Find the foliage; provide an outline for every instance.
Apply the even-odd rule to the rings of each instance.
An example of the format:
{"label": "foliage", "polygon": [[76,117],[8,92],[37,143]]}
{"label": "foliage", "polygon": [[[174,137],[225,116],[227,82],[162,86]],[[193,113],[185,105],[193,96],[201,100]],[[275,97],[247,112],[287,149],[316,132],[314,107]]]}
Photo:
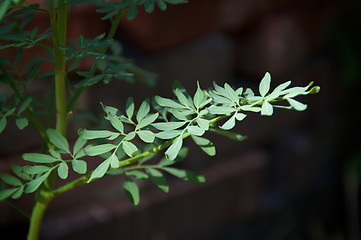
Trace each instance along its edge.
{"label": "foliage", "polygon": [[[203,90],[198,82],[194,95],[189,94],[179,83],[175,83],[173,90],[175,99],[156,96],[152,99],[146,99],[138,106],[134,103],[133,98],[129,97],[123,109],[101,104],[105,114],[105,119],[113,129],[81,129],[77,132],[79,136],[72,146],[66,136],[69,115],[84,90],[100,82],[108,83],[113,80],[133,81],[137,79],[154,85],[154,75],[139,68],[129,59],[123,57],[121,44],[113,39],[120,19],[126,15],[128,20],[134,19],[138,12],[138,7],[142,4],[146,12],[153,12],[156,5],[162,10],[166,10],[168,4],[178,4],[187,2],[183,0],[137,0],[109,1],[91,0],[98,7],[97,12],[104,14],[102,19],[111,21],[110,31],[91,39],[85,39],[82,35],[78,40],[68,41],[66,36],[68,8],[67,4],[73,5],[88,2],[82,0],[58,1],[56,6],[53,0],[47,1],[44,9],[37,4],[28,5],[25,1],[4,0],[0,6],[0,49],[18,50],[13,58],[0,57],[0,80],[2,85],[11,90],[0,95],[0,134],[6,127],[8,120],[14,118],[17,126],[21,130],[29,126],[35,127],[44,140],[43,153],[23,153],[24,165],[11,165],[12,173],[1,173],[0,200],[6,202],[8,198],[18,199],[25,194],[36,192],[35,204],[30,221],[29,239],[37,239],[43,213],[48,203],[55,197],[78,186],[109,176],[123,176],[123,188],[126,196],[136,206],[140,201],[140,191],[136,179],[150,180],[164,192],[169,192],[167,174],[195,184],[203,184],[206,178],[194,172],[177,168],[176,163],[184,159],[188,151],[184,144],[185,139],[189,138],[207,154],[213,157],[216,153],[215,145],[203,135],[210,132],[241,141],[246,137],[230,131],[239,122],[246,118],[246,112],[255,112],[265,116],[272,116],[274,107],[304,111],[308,106],[296,100],[297,96],[319,92],[319,87],[311,87],[312,83],[304,87],[290,87],[291,81],[285,82],[271,91],[271,75],[267,72],[259,84],[258,95],[250,89],[234,89],[227,83],[221,86],[214,83],[212,89]],[[51,28],[42,32],[36,27],[29,30],[29,23],[33,20],[35,13],[40,11],[49,14]],[[30,94],[29,87],[34,81],[42,81],[42,79],[51,79],[52,83],[47,92],[40,98]],[[27,49],[35,47],[42,48],[47,56],[35,57],[20,68],[20,62]],[[80,177],[54,189],[53,184],[57,175],[60,180],[68,179],[69,171],[74,171]],[[95,61],[89,71],[77,71],[80,61],[86,58],[91,58]],[[96,169],[89,169],[87,162],[90,156],[101,160]],[[54,69],[49,72],[40,72],[41,67],[44,62],[54,63]],[[68,79],[68,73],[75,71],[82,80],[75,83]],[[51,120],[56,114],[56,127],[52,128]],[[287,103],[279,106],[279,102]]]}
{"label": "foliage", "polygon": [[[182,149],[184,139],[190,136],[194,142],[208,155],[214,156],[216,152],[215,147],[211,141],[203,137],[206,131],[211,131],[235,139],[244,140],[241,135],[225,131],[233,129],[237,121],[241,121],[247,116],[244,112],[259,112],[263,115],[272,116],[274,107],[303,111],[308,106],[298,101],[293,97],[317,92],[319,88],[315,87],[311,88],[312,83],[304,87],[287,88],[291,82],[289,81],[280,85],[270,92],[270,74],[266,73],[259,86],[260,96],[256,96],[251,89],[239,88],[235,90],[227,83],[222,87],[214,83],[214,90],[202,90],[199,84],[193,98],[179,85],[173,90],[177,99],[170,99],[156,96],[152,102],[155,111],[151,113],[151,104],[149,100],[144,100],[137,110],[132,97],[128,98],[125,108],[124,114],[117,108],[103,105],[103,109],[106,115],[105,119],[109,121],[114,130],[95,130],[79,129],[79,136],[71,152],[67,139],[54,129],[47,129],[46,134],[53,148],[49,148],[49,154],[33,153],[26,153],[21,157],[25,160],[38,165],[14,166],[14,174],[21,173],[19,179],[7,174],[1,176],[3,181],[14,187],[1,192],[2,199],[11,196],[15,198],[21,195],[18,191],[22,190],[26,193],[31,193],[38,189],[52,171],[56,171],[60,179],[68,178],[69,164],[75,173],[87,175],[87,183],[107,175],[114,175],[116,169],[116,174],[126,174],[124,187],[134,205],[139,203],[139,191],[131,177],[145,179],[149,177],[164,191],[169,191],[166,179],[159,170],[167,172],[184,179],[189,180],[187,171],[183,172],[178,169],[168,167],[174,164]],[[84,156],[99,156],[105,159],[93,170],[89,172]],[[156,164],[145,164],[156,156],[158,152],[166,149],[164,158]],[[280,105],[272,104],[285,99],[289,105]],[[219,127],[216,123],[223,119],[227,119]],[[23,184],[20,179],[31,181]],[[100,140],[104,141],[93,141],[87,144],[88,140]],[[130,167],[126,166],[136,163]],[[184,153],[180,154],[184,158]]]}

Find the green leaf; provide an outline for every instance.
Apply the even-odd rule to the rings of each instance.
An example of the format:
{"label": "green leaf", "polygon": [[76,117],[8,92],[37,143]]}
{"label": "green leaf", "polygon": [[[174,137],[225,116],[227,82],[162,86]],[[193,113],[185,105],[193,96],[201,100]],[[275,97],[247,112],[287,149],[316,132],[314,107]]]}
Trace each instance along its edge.
{"label": "green leaf", "polygon": [[213,85],[215,90],[213,92],[217,94],[218,95],[228,98],[228,94],[226,90],[220,86],[218,85],[214,82],[213,81]]}
{"label": "green leaf", "polygon": [[16,119],[16,123],[17,127],[21,130],[25,128],[27,125],[28,127],[28,121],[26,117],[17,117]]}
{"label": "green leaf", "polygon": [[240,141],[242,141],[246,139],[247,137],[240,134],[235,133],[227,131],[220,129],[210,128],[210,131],[214,132],[221,135],[225,136],[233,140]]}
{"label": "green leaf", "polygon": [[129,132],[125,137],[124,140],[129,141],[133,139],[134,139],[135,135],[136,137],[136,132],[134,131]]}
{"label": "green leaf", "polygon": [[241,110],[246,111],[257,112],[261,112],[261,108],[253,105],[243,105],[242,107],[241,105]]}
{"label": "green leaf", "polygon": [[194,172],[181,169],[172,168],[168,167],[163,167],[162,169],[175,176],[191,183],[199,185],[205,183],[205,177],[199,174]]}
{"label": "green leaf", "polygon": [[80,174],[85,174],[87,170],[87,163],[85,161],[81,160],[75,160],[77,159],[73,160],[72,161],[72,167],[74,171]]}
{"label": "green leaf", "polygon": [[205,132],[206,131],[201,128],[197,126],[189,126],[188,125],[187,130],[190,134],[198,136],[202,136]]}
{"label": "green leaf", "polygon": [[93,179],[102,178],[105,174],[109,168],[110,164],[110,158],[108,158],[99,165],[98,166],[92,173],[90,179],[89,178],[88,183],[92,181]]}
{"label": "green leaf", "polygon": [[242,121],[247,115],[242,113],[236,113],[235,116],[238,121]]}
{"label": "green leaf", "polygon": [[125,140],[122,144],[122,147],[125,153],[130,157],[132,157],[134,154],[138,149],[133,143],[126,141]]}
{"label": "green leaf", "polygon": [[58,170],[58,176],[62,179],[66,179],[68,176],[68,167],[66,163],[67,162],[61,162],[58,167],[57,172]]}
{"label": "green leaf", "polygon": [[172,139],[180,135],[185,131],[182,130],[168,130],[170,131],[166,131],[160,132],[155,135],[157,138],[164,139]]}
{"label": "green leaf", "polygon": [[153,143],[155,138],[155,134],[152,132],[148,130],[140,130],[142,131],[138,131],[137,134],[144,142],[149,143]]}
{"label": "green leaf", "polygon": [[135,4],[134,3],[128,12],[128,14],[127,19],[129,20],[133,20],[136,16],[138,12],[137,8]]}
{"label": "green leaf", "polygon": [[33,179],[29,176],[29,175],[25,173],[23,169],[25,168],[23,167],[21,167],[17,165],[13,164],[11,164],[11,168],[12,170],[16,175],[22,179],[26,180],[28,181]]}
{"label": "green leaf", "polygon": [[[84,79],[86,80],[81,81],[74,85],[77,88],[85,87],[87,86],[91,86],[99,82],[104,78],[104,74],[98,74],[98,75],[91,77]],[[78,74],[80,73],[78,72],[77,72]]]}
{"label": "green leaf", "polygon": [[33,162],[38,163],[53,163],[59,161],[59,160],[49,155],[37,153],[26,153],[22,155],[22,157],[24,160]]}
{"label": "green leaf", "polygon": [[127,171],[126,174],[128,176],[132,176],[138,179],[148,179],[148,175],[145,173],[137,170],[133,170],[131,171]]}
{"label": "green leaf", "polygon": [[183,121],[181,122],[167,122],[153,123],[152,126],[154,126],[156,129],[161,130],[173,130],[183,126],[188,122]]}
{"label": "green leaf", "polygon": [[197,89],[193,99],[194,104],[197,109],[200,108],[200,107],[205,100],[208,100],[205,97],[204,91],[200,88],[199,82],[197,82]]}
{"label": "green leaf", "polygon": [[216,152],[216,149],[212,142],[210,140],[196,136],[191,136],[194,141],[204,152],[210,156],[215,156]]}
{"label": "green leaf", "polygon": [[300,111],[305,111],[303,110],[307,109],[307,105],[293,99],[289,98],[287,98],[287,100],[289,103],[295,110]]}
{"label": "green leaf", "polygon": [[198,125],[202,130],[207,131],[208,131],[209,127],[210,121],[202,118],[197,118],[196,121]]}
{"label": "green leaf", "polygon": [[224,86],[224,88],[227,94],[226,96],[232,100],[234,102],[238,104],[239,104],[239,99],[238,95],[229,84],[225,83]]}
{"label": "green leaf", "polygon": [[146,170],[149,175],[151,176],[151,180],[162,190],[167,193],[168,191],[169,193],[169,187],[168,182],[161,172],[155,169],[149,168],[146,169]]}
{"label": "green leaf", "polygon": [[127,99],[126,106],[126,113],[128,118],[131,119],[134,113],[134,102],[132,97],[130,97]]}
{"label": "green leaf", "polygon": [[108,117],[110,122],[115,129],[122,133],[124,132],[124,127],[122,122],[119,118],[119,117],[113,114],[108,114]]}
{"label": "green leaf", "polygon": [[259,87],[259,92],[263,98],[264,96],[265,98],[265,96],[268,92],[270,88],[271,76],[268,72],[267,72],[261,81]]}
{"label": "green leaf", "polygon": [[220,128],[225,130],[229,130],[233,128],[235,126],[236,114],[235,114],[231,116]]}
{"label": "green leaf", "polygon": [[111,175],[109,176],[118,175],[124,174],[124,169],[122,168],[117,168],[115,169],[109,169],[106,173],[105,175]]}
{"label": "green leaf", "polygon": [[12,189],[8,189],[2,190],[0,192],[0,201],[1,201],[9,197],[16,192],[18,188],[10,188]]}
{"label": "green leaf", "polygon": [[100,144],[102,145],[98,145],[92,146],[90,145],[85,148],[84,151],[88,156],[95,156],[103,154],[111,151],[116,148],[116,146],[112,144]]}
{"label": "green leaf", "polygon": [[183,143],[183,139],[182,135],[180,136],[178,136],[174,142],[172,144],[167,150],[165,153],[166,158],[170,160],[174,160],[177,156],[181,148]]}
{"label": "green leaf", "polygon": [[8,34],[6,35],[1,35],[0,38],[2,40],[6,40],[16,42],[23,42],[27,40],[26,36],[25,35],[17,34],[11,34],[13,35]]}
{"label": "green leaf", "polygon": [[236,90],[236,94],[239,96],[241,96],[241,95],[243,91],[243,87],[241,87]]}
{"label": "green leaf", "polygon": [[143,119],[136,125],[136,129],[140,129],[145,127],[151,124],[158,118],[159,114],[160,113],[154,113],[149,115]]}
{"label": "green leaf", "polygon": [[154,2],[151,0],[149,0],[144,3],[144,8],[147,13],[150,13],[154,11]]}
{"label": "green leaf", "polygon": [[144,101],[143,101],[137,113],[136,118],[138,123],[145,118],[148,114],[150,110],[150,107],[149,102],[150,101],[146,100]]}
{"label": "green leaf", "polygon": [[262,105],[261,111],[261,115],[270,116],[273,114],[273,108],[271,104],[267,101],[265,100]]}
{"label": "green leaf", "polygon": [[188,112],[176,110],[177,109],[171,109],[170,111],[174,117],[178,119],[179,120],[184,121],[188,121],[188,118],[185,116],[189,115]]}
{"label": "green leaf", "polygon": [[10,116],[11,115],[15,112],[16,108],[15,107],[10,109],[5,113],[4,117]]}
{"label": "green leaf", "polygon": [[165,2],[172,4],[177,4],[186,3],[189,1],[187,0],[165,0]]}
{"label": "green leaf", "polygon": [[213,105],[208,108],[209,113],[213,114],[222,115],[228,114],[236,111],[236,109],[232,107],[228,107],[224,106],[220,107],[221,106],[215,106]]}
{"label": "green leaf", "polygon": [[1,3],[0,12],[0,22],[3,19],[7,12],[10,4],[11,4],[12,1],[10,0],[4,0],[2,4]]}
{"label": "green leaf", "polygon": [[61,159],[61,154],[54,149],[53,148],[49,148],[49,153],[55,158],[59,160]]}
{"label": "green leaf", "polygon": [[23,184],[22,186],[18,187],[16,192],[11,196],[11,198],[16,199],[17,199],[21,197],[25,187]]}
{"label": "green leaf", "polygon": [[167,8],[166,3],[162,0],[157,0],[158,7],[163,11],[165,11]]}
{"label": "green leaf", "polygon": [[127,197],[132,204],[137,205],[139,204],[140,200],[139,189],[137,185],[130,177],[126,176],[123,184],[123,188]]}
{"label": "green leaf", "polygon": [[187,98],[182,92],[180,89],[176,88],[174,92],[175,92],[175,94],[177,97],[180,103],[183,104],[183,105],[188,107],[191,108],[191,106]]}
{"label": "green leaf", "polygon": [[315,94],[319,92],[320,91],[320,87],[318,86],[316,86],[312,88],[309,92],[311,94]]}
{"label": "green leaf", "polygon": [[277,86],[271,94],[267,96],[267,100],[270,101],[271,101],[279,97],[280,96],[282,91],[288,87],[291,83],[291,81],[287,81],[289,82],[286,82],[282,84],[281,83],[278,87]]}
{"label": "green leaf", "polygon": [[[199,109],[203,108],[204,107],[208,104],[212,102],[213,100],[213,99],[209,97],[210,98],[206,97],[204,101],[200,104]],[[205,110],[207,109],[203,109],[200,113]]]}
{"label": "green leaf", "polygon": [[102,104],[104,103],[99,103],[101,104],[103,109],[105,113],[109,114],[118,115],[116,114],[120,112],[117,108],[109,106],[106,106]]}
{"label": "green leaf", "polygon": [[0,173],[0,179],[10,185],[15,186],[22,186],[22,182],[20,180],[13,176],[7,173]]}
{"label": "green leaf", "polygon": [[84,149],[80,149],[75,155],[75,156],[72,157],[75,159],[81,158],[85,156],[86,156],[86,152],[85,154]]}
{"label": "green leaf", "polygon": [[0,117],[0,133],[5,129],[7,122],[6,118],[4,115],[1,119]]}
{"label": "green leaf", "polygon": [[41,174],[50,170],[52,168],[47,166],[41,165],[35,165],[33,166],[24,166],[23,171],[27,174]]}
{"label": "green leaf", "polygon": [[30,98],[29,96],[22,104],[19,108],[18,113],[19,114],[20,114],[25,110],[27,109],[30,104],[32,100],[31,96]]}
{"label": "green leaf", "polygon": [[73,155],[77,154],[84,146],[86,144],[87,140],[85,138],[79,137],[78,138],[75,143],[73,147]]}
{"label": "green leaf", "polygon": [[310,93],[308,90],[313,84],[313,82],[312,82],[307,85],[308,86],[302,87],[293,87],[282,91],[281,94],[287,95],[284,97],[286,98],[292,98],[299,95],[306,95]]}
{"label": "green leaf", "polygon": [[69,145],[65,137],[58,132],[57,130],[53,129],[47,129],[46,134],[47,132],[47,136],[48,136],[51,143],[58,148],[65,151],[66,152],[70,154]]}
{"label": "green leaf", "polygon": [[233,101],[226,97],[223,97],[218,95],[213,91],[208,93],[210,94],[210,95],[213,99],[215,103],[225,104],[231,106],[233,106],[237,104],[233,102]]}
{"label": "green leaf", "polygon": [[110,157],[110,164],[111,168],[119,168],[119,161],[116,155],[114,154],[113,153]]}
{"label": "green leaf", "polygon": [[182,105],[178,103],[173,100],[165,98],[158,96],[156,96],[155,99],[156,102],[161,106],[165,107],[181,109],[185,109],[185,106]]}
{"label": "green leaf", "polygon": [[45,180],[49,175],[54,168],[50,168],[52,169],[37,178],[25,184],[24,192],[27,193],[31,193],[37,190],[39,187]]}
{"label": "green leaf", "polygon": [[94,130],[80,129],[79,132],[79,136],[85,139],[91,140],[92,139],[106,138],[110,140],[114,140],[116,138],[121,134],[114,132],[113,132],[106,130]]}

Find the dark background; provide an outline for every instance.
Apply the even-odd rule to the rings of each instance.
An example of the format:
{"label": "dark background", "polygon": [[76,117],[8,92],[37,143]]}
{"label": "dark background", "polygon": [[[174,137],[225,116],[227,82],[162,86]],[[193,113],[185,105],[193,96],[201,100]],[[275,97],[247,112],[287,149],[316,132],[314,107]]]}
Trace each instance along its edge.
{"label": "dark background", "polygon": [[[360,212],[359,205],[361,153],[360,148],[360,118],[358,111],[360,104],[359,92],[361,76],[360,35],[361,23],[358,1],[262,0],[253,1],[237,0],[191,0],[187,5],[169,6],[166,12],[156,11],[150,15],[139,9],[139,16],[130,22],[124,21],[119,28],[116,38],[123,43],[124,53],[144,69],[159,74],[156,86],[148,87],[143,83],[113,82],[107,85],[99,85],[87,91],[78,109],[88,109],[103,118],[99,102],[123,108],[125,99],[130,95],[135,97],[137,102],[154,95],[171,96],[171,86],[174,81],[179,81],[193,94],[198,80],[203,88],[210,87],[213,81],[258,89],[258,84],[267,70],[272,74],[272,87],[291,79],[294,85],[306,86],[311,80],[322,88],[319,94],[298,98],[309,105],[305,112],[276,110],[272,118],[251,114],[234,129],[249,138],[243,142],[236,142],[209,134],[217,149],[216,158],[207,157],[189,142],[190,154],[181,167],[201,172],[207,177],[207,183],[201,187],[169,178],[171,192],[166,195],[149,182],[141,183],[141,204],[135,208],[125,199],[119,179],[105,179],[69,192],[54,200],[45,216],[42,232],[42,239],[148,239],[153,240],[178,239],[187,240],[240,239],[249,240],[308,239],[355,240],[360,239]],[[13,144],[19,137],[11,137],[16,130],[9,129],[0,137],[1,149],[0,169],[5,170],[9,163],[20,162],[19,153],[39,148],[39,143],[31,130],[23,131],[23,144]],[[94,13],[87,13],[91,8],[85,7],[78,12],[74,12],[72,31],[90,36],[99,35],[108,25],[95,21]],[[14,238],[21,238],[27,232],[27,222],[18,213],[2,204],[0,208],[1,231],[15,233]],[[28,196],[15,202],[30,210],[33,196]],[[79,125],[74,121],[74,128]]]}

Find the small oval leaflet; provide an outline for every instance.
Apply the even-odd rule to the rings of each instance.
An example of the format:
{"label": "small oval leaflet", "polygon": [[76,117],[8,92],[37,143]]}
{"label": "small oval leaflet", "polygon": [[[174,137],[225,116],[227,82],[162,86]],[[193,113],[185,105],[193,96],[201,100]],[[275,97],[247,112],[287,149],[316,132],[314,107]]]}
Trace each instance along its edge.
{"label": "small oval leaflet", "polygon": [[138,186],[137,185],[130,177],[126,176],[124,181],[123,184],[123,188],[127,197],[131,203],[135,204],[133,205],[138,205],[140,201],[139,190]]}
{"label": "small oval leaflet", "polygon": [[49,138],[50,142],[56,147],[70,154],[69,145],[65,137],[58,132],[57,130],[53,129],[47,129],[46,133]]}

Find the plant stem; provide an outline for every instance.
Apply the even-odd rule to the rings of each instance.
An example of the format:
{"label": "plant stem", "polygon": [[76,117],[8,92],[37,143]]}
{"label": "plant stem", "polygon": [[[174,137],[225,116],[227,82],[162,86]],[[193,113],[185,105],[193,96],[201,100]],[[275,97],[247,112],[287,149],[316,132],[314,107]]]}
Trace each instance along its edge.
{"label": "plant stem", "polygon": [[39,237],[40,228],[43,217],[47,207],[50,202],[52,198],[50,194],[42,191],[40,194],[41,195],[40,199],[36,201],[35,206],[34,206],[30,221],[30,226],[27,238],[27,240],[37,240]]}
{"label": "plant stem", "polygon": [[[66,68],[65,51],[60,46],[66,46],[67,14],[67,0],[58,0],[57,15],[55,10],[53,0],[49,0],[49,13],[52,31],[53,31],[53,40],[55,60],[55,74],[54,78],[55,84],[55,94],[56,116],[56,130],[65,136],[66,135],[68,120],[68,115],[66,109],[66,92],[65,79],[66,75],[65,66]],[[52,191],[55,175],[53,172],[44,182],[43,187],[39,188],[36,194],[37,194],[36,200],[31,217],[28,236],[28,240],[38,240],[40,229],[44,214],[48,205],[53,198]]]}
{"label": "plant stem", "polygon": [[68,122],[68,115],[66,109],[66,90],[65,84],[66,80],[65,61],[65,50],[61,49],[60,50],[60,46],[66,46],[66,41],[67,19],[67,0],[58,1],[58,12],[57,25],[52,27],[53,29],[57,27],[57,36],[54,36],[55,63],[55,87],[56,107],[57,115],[56,128],[61,134],[65,136]]}
{"label": "plant stem", "polygon": [[60,187],[52,192],[52,195],[55,196],[59,195],[72,189],[75,188],[75,187],[86,183],[90,177],[90,174],[81,177],[65,185]]}
{"label": "plant stem", "polygon": [[[175,140],[176,139],[172,139],[160,145],[155,147],[148,151],[142,153],[136,156],[120,161],[119,166],[119,168],[122,167],[129,165],[149,156],[154,154],[170,146]],[[56,189],[52,192],[52,196],[56,196],[68,191],[71,190],[77,186],[87,183],[91,175],[89,172],[88,174],[77,179],[63,186]],[[216,117],[210,120],[210,123],[214,123],[227,117],[231,115],[232,114],[227,114],[223,116]],[[184,139],[190,136],[190,135],[192,135],[187,132],[182,135]]]}
{"label": "plant stem", "polygon": [[29,219],[31,218],[29,214],[19,207],[11,202],[6,200],[3,200],[4,203],[18,212],[24,216]]}

